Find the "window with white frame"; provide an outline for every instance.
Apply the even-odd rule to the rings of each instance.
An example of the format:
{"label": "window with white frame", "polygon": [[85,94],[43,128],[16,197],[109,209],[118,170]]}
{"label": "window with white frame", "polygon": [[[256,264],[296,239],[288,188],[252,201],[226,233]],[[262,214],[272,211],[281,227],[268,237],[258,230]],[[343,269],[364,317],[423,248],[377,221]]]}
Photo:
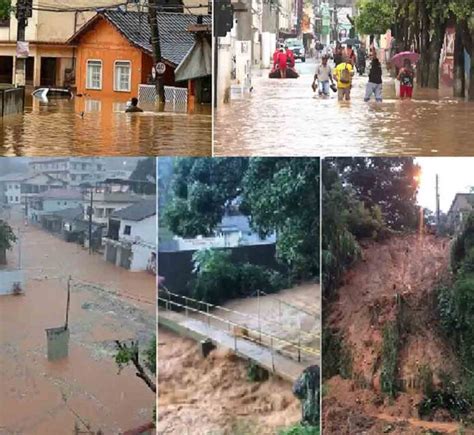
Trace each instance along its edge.
{"label": "window with white frame", "polygon": [[131,61],[115,61],[114,82],[114,90],[121,92],[131,92]]}
{"label": "window with white frame", "polygon": [[102,61],[98,60],[87,60],[87,72],[86,87],[87,89],[100,90],[102,89]]}

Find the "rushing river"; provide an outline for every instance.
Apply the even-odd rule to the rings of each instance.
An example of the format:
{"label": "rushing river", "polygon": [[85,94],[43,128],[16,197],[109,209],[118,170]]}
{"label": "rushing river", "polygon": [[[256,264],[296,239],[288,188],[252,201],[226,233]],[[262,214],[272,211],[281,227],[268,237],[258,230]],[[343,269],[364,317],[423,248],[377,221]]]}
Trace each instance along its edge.
{"label": "rushing river", "polygon": [[305,64],[296,63],[301,76],[295,80],[273,80],[267,78],[268,71],[261,71],[253,80],[253,91],[250,96],[235,99],[219,108],[216,113],[215,154],[220,156],[245,155],[315,156],[320,155],[342,156],[365,155],[441,155],[445,156],[474,155],[474,103],[452,98],[452,89],[430,90],[415,88],[413,101],[400,101],[396,96],[394,79],[384,78],[384,103],[378,104],[373,101],[368,104],[363,101],[368,76],[355,76],[351,102],[338,103],[335,93],[328,99],[321,99],[313,94],[311,87],[316,64],[312,61]]}
{"label": "rushing river", "polygon": [[153,107],[144,107],[145,113],[131,114],[124,113],[126,103],[109,100],[93,100],[76,97],[72,100],[52,100],[46,103],[31,97],[26,100],[25,115],[7,117],[0,121],[0,156],[64,156],[68,155],[83,156],[126,156],[147,155],[152,156],[179,155],[202,156],[211,154],[211,132],[212,120],[210,108],[199,109],[193,114],[172,111],[156,112]]}

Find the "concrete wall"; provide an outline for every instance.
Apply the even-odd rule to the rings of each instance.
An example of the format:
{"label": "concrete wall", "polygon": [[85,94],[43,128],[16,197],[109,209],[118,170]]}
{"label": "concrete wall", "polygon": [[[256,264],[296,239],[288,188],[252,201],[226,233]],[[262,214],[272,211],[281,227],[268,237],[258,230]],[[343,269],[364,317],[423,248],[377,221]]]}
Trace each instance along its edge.
{"label": "concrete wall", "polygon": [[[192,272],[193,268],[192,257],[195,251],[185,251],[181,252],[158,252],[158,275],[165,277],[165,284],[168,289],[173,292],[186,295],[191,294],[188,285],[193,276]],[[283,271],[282,266],[275,260],[276,251],[275,244],[269,245],[247,246],[230,249],[232,253],[231,258],[234,263],[249,263],[268,267],[276,270]]]}
{"label": "concrete wall", "polygon": [[22,114],[24,110],[24,89],[10,89],[6,90],[0,90],[0,117],[5,117],[11,115]]}
{"label": "concrete wall", "polygon": [[15,283],[20,283],[21,288],[24,288],[24,279],[22,271],[18,270],[0,270],[0,296],[5,295],[9,295],[13,294],[13,287]]}
{"label": "concrete wall", "polygon": [[157,251],[156,250],[153,245],[137,243],[137,244],[132,245],[132,257],[130,267],[130,271],[143,271],[147,270],[152,257],[152,253]]}
{"label": "concrete wall", "polygon": [[[119,239],[124,240],[130,241],[132,242],[138,239],[142,240],[148,243],[155,245],[157,238],[157,228],[156,230],[157,219],[156,215],[147,218],[141,221],[135,221],[121,220],[119,234]],[[124,230],[127,225],[131,227],[131,235],[124,235]]]}

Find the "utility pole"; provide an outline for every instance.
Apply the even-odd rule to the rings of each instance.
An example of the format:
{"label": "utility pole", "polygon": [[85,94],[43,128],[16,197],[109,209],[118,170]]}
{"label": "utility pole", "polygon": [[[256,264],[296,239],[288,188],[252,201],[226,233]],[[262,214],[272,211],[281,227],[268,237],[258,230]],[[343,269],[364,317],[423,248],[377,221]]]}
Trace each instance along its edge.
{"label": "utility pole", "polygon": [[439,234],[440,220],[440,203],[439,184],[439,176],[440,175],[436,174],[436,219],[437,231]]}
{"label": "utility pole", "polygon": [[160,106],[165,105],[165,96],[163,75],[166,69],[165,65],[162,61],[162,57],[160,39],[160,35],[157,14],[159,6],[159,0],[148,0],[148,8],[149,20],[151,31],[151,40],[153,53],[154,67],[156,72],[155,85],[158,98],[158,102]]}
{"label": "utility pole", "polygon": [[15,69],[15,87],[24,87],[26,84],[26,59],[29,55],[21,52],[29,51],[27,46],[26,48],[26,27],[28,23],[28,18],[32,17],[32,0],[17,0],[16,15],[18,24],[17,33],[17,43]]}
{"label": "utility pole", "polygon": [[88,216],[89,214],[89,255],[93,254],[92,253],[92,225],[93,205],[93,189],[91,186],[90,196],[90,200],[89,211]]}

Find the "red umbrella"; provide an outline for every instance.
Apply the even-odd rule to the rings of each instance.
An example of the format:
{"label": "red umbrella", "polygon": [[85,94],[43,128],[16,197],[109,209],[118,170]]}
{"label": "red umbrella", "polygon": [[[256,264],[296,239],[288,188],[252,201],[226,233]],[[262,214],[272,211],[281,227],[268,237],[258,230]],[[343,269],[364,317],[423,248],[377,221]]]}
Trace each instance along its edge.
{"label": "red umbrella", "polygon": [[405,59],[409,59],[412,64],[416,64],[419,60],[421,56],[417,53],[409,51],[405,51],[397,54],[391,59],[391,63],[397,67],[398,68],[399,68],[403,67]]}

